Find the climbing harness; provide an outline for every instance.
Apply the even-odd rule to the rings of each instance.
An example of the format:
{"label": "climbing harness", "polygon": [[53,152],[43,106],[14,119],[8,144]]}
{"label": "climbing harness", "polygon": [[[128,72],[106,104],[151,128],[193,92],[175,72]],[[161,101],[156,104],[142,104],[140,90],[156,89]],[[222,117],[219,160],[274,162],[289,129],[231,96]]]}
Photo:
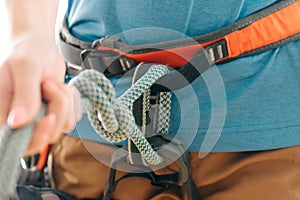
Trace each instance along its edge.
{"label": "climbing harness", "polygon": [[[169,123],[170,105],[171,92],[184,87],[194,80],[213,64],[226,62],[239,58],[263,52],[300,39],[300,0],[283,0],[238,21],[224,28],[205,35],[165,42],[152,44],[131,46],[123,43],[118,37],[110,36],[97,40],[92,44],[80,40],[71,35],[65,23],[61,30],[59,45],[67,63],[67,75],[78,75],[69,83],[76,86],[83,95],[82,105],[88,113],[89,118],[95,130],[105,138],[113,142],[121,141],[128,139],[128,144],[117,150],[112,156],[110,177],[103,195],[103,199],[110,199],[117,183],[126,178],[137,176],[151,180],[152,184],[164,188],[171,184],[182,184],[188,194],[188,199],[201,199],[189,175],[188,156],[182,147],[181,142],[167,136]],[[35,122],[23,128],[11,130],[7,125],[1,129],[0,136],[0,199],[6,199],[13,194],[19,170],[19,161],[29,141]],[[134,69],[133,86],[117,99],[112,86],[106,77],[119,76],[131,71]],[[162,176],[156,175],[153,170],[153,166],[158,166],[166,159],[170,159],[178,165],[179,172]],[[136,167],[137,171],[124,176],[119,180],[115,180],[116,169],[121,162]],[[150,120],[149,111],[153,108],[158,109],[159,117]],[[44,104],[39,116],[45,114],[45,106]],[[154,104],[164,105],[156,108]]]}

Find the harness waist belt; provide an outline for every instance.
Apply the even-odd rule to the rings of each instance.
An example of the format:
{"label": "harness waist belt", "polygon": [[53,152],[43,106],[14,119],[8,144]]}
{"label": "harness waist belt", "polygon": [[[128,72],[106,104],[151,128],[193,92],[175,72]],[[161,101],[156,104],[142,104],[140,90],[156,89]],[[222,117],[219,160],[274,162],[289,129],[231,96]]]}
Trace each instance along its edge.
{"label": "harness waist belt", "polygon": [[83,60],[89,52],[93,51],[93,55],[98,55],[101,57],[119,56],[121,63],[115,73],[111,70],[112,75],[125,72],[132,68],[132,62],[128,62],[129,60],[138,63],[143,62],[164,64],[176,69],[184,67],[203,49],[207,51],[210,62],[215,63],[227,62],[234,59],[259,53],[281,46],[299,39],[300,37],[300,0],[283,0],[223,28],[214,32],[205,35],[158,43],[143,45],[129,45],[122,43],[120,39],[113,36],[108,36],[98,40],[91,44],[80,40],[71,35],[65,22],[61,30],[59,45],[69,67],[80,71],[85,68],[91,68],[82,65]]}

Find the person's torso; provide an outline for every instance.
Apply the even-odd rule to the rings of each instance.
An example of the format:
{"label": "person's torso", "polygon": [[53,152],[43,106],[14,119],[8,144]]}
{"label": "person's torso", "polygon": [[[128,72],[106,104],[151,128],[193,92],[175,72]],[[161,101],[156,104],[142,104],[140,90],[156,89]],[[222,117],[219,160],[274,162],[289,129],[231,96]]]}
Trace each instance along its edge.
{"label": "person's torso", "polygon": [[[203,140],[210,130],[209,134],[213,135],[221,129],[222,135],[216,134],[218,141],[214,151],[234,151],[268,149],[291,145],[297,142],[296,138],[300,129],[300,121],[298,115],[300,111],[300,86],[299,81],[300,75],[299,60],[300,43],[298,41],[279,48],[219,65],[212,70],[209,70],[191,84],[195,95],[191,94],[190,90],[184,89],[173,93],[179,101],[174,101],[173,106],[170,132],[177,135],[181,140],[196,137],[189,146],[192,151],[199,150]],[[67,20],[70,31],[75,36],[83,40],[91,42],[107,35],[118,35],[128,44],[148,43],[206,34],[219,29],[268,6],[278,1],[275,0],[232,0],[226,1],[216,0],[212,1],[198,0],[191,1],[179,0],[154,1],[134,0],[129,1],[123,0],[91,0],[87,1],[79,0],[69,0],[69,6]],[[114,82],[118,93],[131,85],[130,79],[123,78]],[[192,128],[189,122],[200,122]],[[199,110],[200,115],[193,114],[193,110]],[[189,107],[182,109],[184,104]]]}

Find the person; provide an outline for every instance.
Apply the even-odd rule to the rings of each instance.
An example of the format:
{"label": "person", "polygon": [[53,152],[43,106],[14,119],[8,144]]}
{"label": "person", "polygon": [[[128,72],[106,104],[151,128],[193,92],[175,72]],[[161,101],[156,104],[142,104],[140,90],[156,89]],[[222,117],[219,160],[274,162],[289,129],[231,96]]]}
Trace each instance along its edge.
{"label": "person", "polygon": [[[294,41],[283,46],[214,66],[221,75],[226,95],[226,115],[222,131],[216,143],[206,156],[199,158],[200,145],[205,138],[210,122],[212,103],[210,99],[209,82],[216,74],[208,70],[191,83],[197,97],[195,102],[190,94],[183,89],[177,93],[179,100],[173,104],[170,133],[176,132],[181,118],[191,122],[195,119],[199,118],[195,134],[187,124],[180,127],[178,138],[185,142],[187,138],[194,138],[187,148],[190,153],[190,168],[192,177],[203,198],[208,200],[247,199],[299,199],[299,136],[300,123],[298,115],[300,107],[298,99],[300,86],[298,82],[300,76],[299,57],[300,41]],[[114,149],[100,138],[96,142],[90,140],[93,131],[85,120],[79,122],[75,130],[63,135],[59,134],[73,128],[74,117],[65,114],[72,112],[69,103],[72,97],[70,89],[63,84],[65,69],[63,60],[55,45],[54,34],[54,21],[57,1],[49,0],[29,0],[25,1],[6,0],[11,26],[10,36],[12,50],[0,67],[0,96],[1,100],[0,125],[6,122],[13,127],[19,127],[31,121],[37,113],[43,98],[48,104],[48,114],[37,124],[32,141],[28,149],[27,154],[37,153],[45,143],[54,143],[51,152],[51,164],[52,186],[73,195],[79,199],[100,197],[108,177],[109,167],[95,158],[94,154],[99,154],[103,157],[110,157]],[[281,1],[277,0],[252,1],[232,0],[224,4],[222,0],[208,1],[199,0],[189,1],[178,0],[164,1],[107,1],[93,0],[87,1],[69,0],[66,17],[67,27],[73,36],[85,42],[92,42],[107,35],[118,35],[128,44],[160,42],[175,39],[184,35],[189,37],[211,33],[262,9]],[[122,181],[114,193],[114,199],[179,199],[184,197],[176,194],[181,190],[162,193],[143,179],[135,178]],[[182,97],[189,99],[193,108],[176,113]],[[120,84],[113,78],[114,84],[120,86],[119,91],[129,84],[128,79],[122,79]],[[200,108],[201,116],[194,116],[190,110]],[[165,171],[175,170],[170,165]],[[161,30],[168,31],[161,34],[157,35]],[[211,127],[214,131],[221,127]]]}

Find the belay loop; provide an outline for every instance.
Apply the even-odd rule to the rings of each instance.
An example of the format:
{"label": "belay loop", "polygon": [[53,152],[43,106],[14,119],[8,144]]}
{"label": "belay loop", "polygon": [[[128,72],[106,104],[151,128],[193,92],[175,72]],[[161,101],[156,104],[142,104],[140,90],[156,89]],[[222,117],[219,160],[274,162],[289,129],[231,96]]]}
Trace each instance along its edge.
{"label": "belay loop", "polygon": [[131,111],[132,104],[160,78],[168,73],[168,68],[163,65],[153,65],[145,75],[141,77],[138,81],[121,96],[116,98],[114,89],[112,85],[105,75],[94,70],[86,70],[81,73],[70,81],[70,85],[76,86],[83,98],[86,98],[92,105],[93,109],[88,111],[88,116],[93,127],[101,136],[111,142],[120,142],[128,139],[132,141],[148,164],[157,165],[163,161],[162,157],[155,152],[143,134],[135,123],[134,117]]}

